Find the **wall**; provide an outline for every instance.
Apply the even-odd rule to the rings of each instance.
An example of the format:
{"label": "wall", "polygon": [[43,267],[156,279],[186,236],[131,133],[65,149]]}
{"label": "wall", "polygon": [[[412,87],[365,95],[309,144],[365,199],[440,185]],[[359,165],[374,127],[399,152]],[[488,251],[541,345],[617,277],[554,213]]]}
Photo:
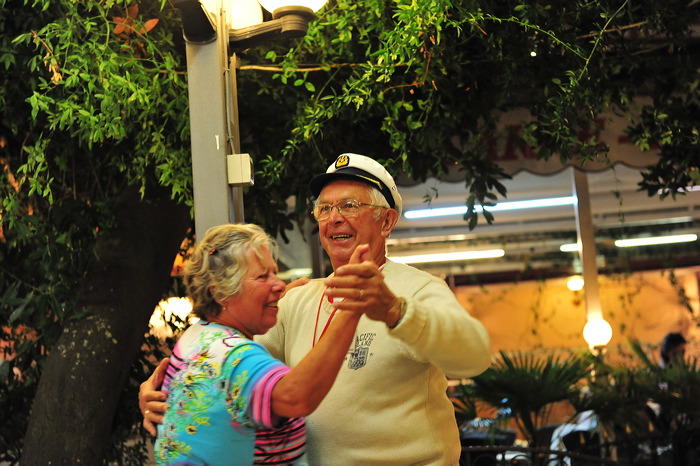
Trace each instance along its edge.
{"label": "wall", "polygon": [[[485,325],[491,337],[493,352],[569,350],[586,347],[582,332],[587,319],[583,293],[568,291],[566,278],[541,281],[525,281],[518,283],[479,286],[461,286],[454,290],[459,302]],[[606,359],[617,364],[631,360],[622,356],[627,350],[627,339],[637,339],[648,345],[654,357],[658,361],[658,345],[668,332],[681,331],[689,341],[687,355],[700,359],[700,329],[695,322],[700,322],[699,286],[700,268],[675,269],[675,284],[671,281],[669,271],[653,271],[599,278],[600,296],[604,317],[613,327],[613,337],[606,352]],[[567,403],[556,403],[547,423],[569,422],[575,410]],[[480,416],[492,417],[495,413],[485,405],[478,410]],[[679,297],[680,289],[688,300],[686,306]],[[509,427],[516,428],[512,421]]]}
{"label": "wall", "polygon": [[[488,285],[483,287],[473,286],[460,286],[454,290],[459,302],[486,326],[491,336],[493,351],[529,351],[541,349],[571,349],[587,347],[582,335],[582,329],[586,322],[586,312],[583,292],[571,292],[566,285],[567,279],[561,278],[542,281],[525,281],[517,283]],[[609,345],[611,351],[617,346],[626,347],[627,338],[635,338],[649,345],[658,345],[666,333],[680,330],[690,341],[688,355],[698,356],[700,333],[695,323],[700,315],[698,300],[698,280],[700,268],[675,269],[676,284],[671,282],[669,270],[649,271],[627,275],[599,276],[600,296],[604,317],[613,327],[613,337]],[[693,315],[678,297],[681,288],[688,299]]]}

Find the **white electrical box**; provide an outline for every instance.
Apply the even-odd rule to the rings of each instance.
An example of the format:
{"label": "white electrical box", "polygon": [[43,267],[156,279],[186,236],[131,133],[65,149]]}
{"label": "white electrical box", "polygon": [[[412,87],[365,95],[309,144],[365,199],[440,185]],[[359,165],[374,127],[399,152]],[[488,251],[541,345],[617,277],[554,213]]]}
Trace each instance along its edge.
{"label": "white electrical box", "polygon": [[226,159],[227,165],[227,173],[229,186],[252,186],[254,183],[254,175],[252,159],[249,154],[229,154]]}

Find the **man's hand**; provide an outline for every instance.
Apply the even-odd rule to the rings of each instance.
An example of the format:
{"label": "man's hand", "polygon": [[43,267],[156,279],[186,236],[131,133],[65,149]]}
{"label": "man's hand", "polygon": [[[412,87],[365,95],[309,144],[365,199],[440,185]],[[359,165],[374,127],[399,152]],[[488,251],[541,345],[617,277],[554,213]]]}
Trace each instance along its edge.
{"label": "man's hand", "polygon": [[290,290],[296,287],[304,285],[310,282],[311,280],[310,278],[306,277],[302,277],[292,281],[286,285],[285,289],[282,295],[282,297]]}
{"label": "man's hand", "polygon": [[364,312],[370,319],[384,322],[391,328],[396,324],[400,316],[397,310],[400,306],[401,302],[398,297],[393,294],[386,285],[381,271],[370,255],[368,244],[358,245],[348,263],[334,271],[334,276],[325,280],[327,286],[326,295],[336,298],[343,297],[342,302],[337,302],[333,305],[340,309]]}
{"label": "man's hand", "polygon": [[162,392],[158,390],[162,384],[169,361],[169,358],[164,358],[159,364],[149,378],[140,385],[139,398],[139,407],[144,417],[143,426],[151,435],[156,436],[157,432],[155,424],[161,424],[163,421],[163,414],[166,408],[166,395]]}

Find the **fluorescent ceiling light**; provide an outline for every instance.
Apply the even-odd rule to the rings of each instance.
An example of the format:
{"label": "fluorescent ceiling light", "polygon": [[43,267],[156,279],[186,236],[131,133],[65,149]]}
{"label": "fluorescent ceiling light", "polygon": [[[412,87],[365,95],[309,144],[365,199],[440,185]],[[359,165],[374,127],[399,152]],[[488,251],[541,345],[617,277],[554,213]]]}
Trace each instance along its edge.
{"label": "fluorescent ceiling light", "polygon": [[618,240],[614,241],[617,247],[631,247],[651,245],[667,244],[697,241],[697,234],[685,234],[683,235],[677,235],[658,237],[651,237],[630,239]]}
{"label": "fluorescent ceiling light", "polygon": [[684,223],[692,223],[694,220],[692,216],[682,216],[680,217],[671,217],[639,220],[635,221],[628,221],[626,218],[623,223],[618,219],[614,221],[595,225],[601,229],[607,229],[618,228],[622,226],[630,227],[660,225],[666,225]]}
{"label": "fluorescent ceiling light", "polygon": [[581,250],[581,245],[578,243],[567,243],[569,244],[564,244],[559,247],[561,248],[559,248],[561,252],[576,252]]}
{"label": "fluorescent ceiling light", "polygon": [[[632,247],[652,245],[668,244],[697,241],[697,234],[684,234],[682,235],[675,235],[656,237],[651,237],[617,240],[613,243],[618,247]],[[580,251],[580,245],[577,243],[568,243],[560,246],[560,251],[565,252],[573,252]]]}
{"label": "fluorescent ceiling light", "polygon": [[506,254],[503,249],[495,249],[494,250],[468,251],[417,255],[407,256],[392,256],[388,258],[395,262],[407,264],[412,263],[421,263],[436,262],[455,261],[502,257]]}
{"label": "fluorescent ceiling light", "polygon": [[457,234],[453,235],[428,236],[418,237],[414,237],[395,239],[397,238],[387,238],[386,243],[389,246],[394,246],[407,245],[419,243],[444,242],[453,242],[469,240],[469,239],[476,238],[476,234]]}
{"label": "fluorescent ceiling light", "polygon": [[[523,201],[501,202],[491,207],[486,207],[489,212],[548,207],[568,205],[575,205],[578,199],[574,196],[563,197]],[[412,210],[406,211],[404,215],[408,219],[413,219],[464,214],[468,211],[466,206],[457,206],[455,207],[447,207],[441,208]],[[475,212],[482,212],[483,206],[475,206]]]}

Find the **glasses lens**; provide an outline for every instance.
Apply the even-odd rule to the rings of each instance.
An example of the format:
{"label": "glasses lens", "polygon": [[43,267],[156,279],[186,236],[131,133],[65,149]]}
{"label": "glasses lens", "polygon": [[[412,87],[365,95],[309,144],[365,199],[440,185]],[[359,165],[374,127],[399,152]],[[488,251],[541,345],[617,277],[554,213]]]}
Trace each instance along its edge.
{"label": "glasses lens", "polygon": [[319,204],[314,208],[313,213],[314,217],[318,220],[323,220],[329,217],[331,211],[333,206],[330,204]]}
{"label": "glasses lens", "polygon": [[317,220],[325,220],[330,217],[330,215],[334,207],[337,208],[340,214],[345,217],[354,217],[358,215],[362,204],[356,200],[351,199],[340,201],[335,204],[320,204],[315,207],[312,213]]}
{"label": "glasses lens", "polygon": [[360,203],[355,200],[346,200],[339,203],[339,210],[342,210],[341,214],[346,217],[353,217],[358,215],[360,208]]}

